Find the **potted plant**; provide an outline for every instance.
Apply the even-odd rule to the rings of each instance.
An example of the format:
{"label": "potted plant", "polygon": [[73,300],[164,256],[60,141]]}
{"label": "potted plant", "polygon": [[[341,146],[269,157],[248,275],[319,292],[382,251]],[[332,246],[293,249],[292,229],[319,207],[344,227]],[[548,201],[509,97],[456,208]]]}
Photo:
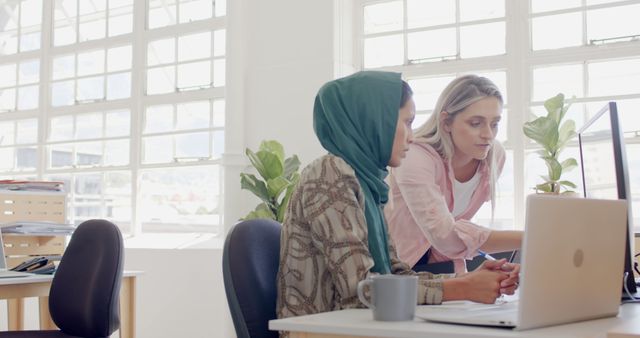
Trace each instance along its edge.
{"label": "potted plant", "polygon": [[570,105],[565,104],[565,96],[561,93],[543,102],[547,112],[547,116],[542,116],[525,123],[523,127],[524,134],[542,147],[538,153],[545,162],[549,173],[545,176],[541,176],[544,182],[535,186],[536,191],[555,194],[566,193],[574,193],[571,189],[578,187],[573,182],[561,179],[563,173],[566,173],[577,166],[577,161],[573,158],[568,158],[561,161],[560,154],[567,144],[576,134],[574,121],[570,119],[564,120]]}
{"label": "potted plant", "polygon": [[262,142],[258,151],[254,153],[253,151],[247,148],[245,153],[254,167],[262,178],[261,180],[254,175],[249,173],[241,173],[241,188],[250,191],[263,201],[252,211],[242,219],[266,218],[275,220],[282,223],[290,197],[300,177],[298,170],[300,162],[297,156],[295,155],[285,159],[283,147],[280,143],[274,140],[268,140]]}

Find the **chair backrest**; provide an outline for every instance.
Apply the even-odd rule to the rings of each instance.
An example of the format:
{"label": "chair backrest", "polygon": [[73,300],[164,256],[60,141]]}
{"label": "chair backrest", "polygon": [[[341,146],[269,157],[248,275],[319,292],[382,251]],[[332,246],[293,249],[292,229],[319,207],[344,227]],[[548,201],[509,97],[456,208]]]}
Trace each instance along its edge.
{"label": "chair backrest", "polygon": [[106,220],[88,220],[79,225],[73,234],[60,262],[52,282],[49,297],[49,307],[52,319],[62,332],[67,334],[80,337],[109,337],[119,326],[119,294],[123,269],[124,248],[122,235],[116,225]]}
{"label": "chair backrest", "polygon": [[235,225],[229,232],[226,238],[223,251],[223,275],[226,294],[236,333],[238,338],[261,338],[265,337],[278,338],[278,331],[268,331],[268,321],[276,318],[276,278],[279,262],[281,225],[275,221],[263,219],[255,219],[243,221]]}

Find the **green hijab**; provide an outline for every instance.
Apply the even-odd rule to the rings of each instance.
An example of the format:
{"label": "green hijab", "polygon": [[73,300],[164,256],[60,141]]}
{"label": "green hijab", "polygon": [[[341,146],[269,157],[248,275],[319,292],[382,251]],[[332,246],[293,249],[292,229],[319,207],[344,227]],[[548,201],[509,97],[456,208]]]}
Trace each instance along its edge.
{"label": "green hijab", "polygon": [[391,155],[402,94],[402,85],[400,73],[372,71],[363,71],[325,84],[319,91],[316,97],[314,107],[314,130],[323,147],[331,153],[345,160],[354,170],[365,196],[365,214],[368,231],[368,245],[375,264],[371,271],[386,274],[391,272],[386,223],[381,209],[388,200],[388,186],[384,180],[388,173],[386,168]]}

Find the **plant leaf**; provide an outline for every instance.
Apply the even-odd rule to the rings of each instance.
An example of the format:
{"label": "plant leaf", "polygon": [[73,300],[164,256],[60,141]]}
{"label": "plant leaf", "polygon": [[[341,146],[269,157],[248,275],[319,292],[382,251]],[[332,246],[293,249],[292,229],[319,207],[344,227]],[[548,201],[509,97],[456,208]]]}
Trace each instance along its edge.
{"label": "plant leaf", "polygon": [[255,209],[255,210],[250,212],[245,216],[244,220],[260,218],[263,219],[269,219],[276,220],[275,214],[271,211],[271,209],[264,203],[260,203]]}
{"label": "plant leaf", "polygon": [[560,123],[562,114],[562,109],[564,105],[564,96],[561,92],[555,96],[546,100],[544,103],[544,106],[548,113],[548,117],[552,119],[558,124]]}
{"label": "plant leaf", "polygon": [[539,144],[550,153],[554,153],[555,152],[558,139],[557,123],[553,119],[546,117],[540,117],[532,121],[526,122],[523,126],[523,131],[527,137],[532,139]]}
{"label": "plant leaf", "polygon": [[284,217],[285,217],[288,206],[288,200],[285,201],[287,201],[286,205],[285,203],[281,203],[278,207],[278,213],[277,211],[276,219],[279,223],[283,223],[284,221]]}
{"label": "plant leaf", "polygon": [[256,169],[261,176],[264,177],[264,173],[266,172],[265,166],[261,159],[258,155],[248,148],[246,148],[245,153],[246,155],[249,159],[254,168],[256,168]]}
{"label": "plant leaf", "polygon": [[573,188],[577,188],[577,185],[570,181],[562,180],[564,181],[561,181],[557,182],[563,186]]}
{"label": "plant leaf", "polygon": [[577,160],[573,158],[567,158],[569,159],[565,159],[561,164],[562,168],[563,168],[563,172],[566,172],[571,170],[578,166]]}
{"label": "plant leaf", "polygon": [[[567,104],[566,103],[562,109],[561,113],[559,117],[559,121],[563,121],[562,120],[565,116],[571,106],[573,102],[571,101],[570,100]],[[574,100],[575,98],[575,94],[571,99]]]}
{"label": "plant leaf", "polygon": [[286,215],[286,212],[288,208],[288,204],[290,203],[290,199],[296,187],[299,180],[300,175],[296,172],[292,176],[292,180],[290,185],[288,186],[283,199],[281,203],[278,208],[277,215],[277,220],[282,223]]}
{"label": "plant leaf", "polygon": [[536,155],[537,154],[542,158],[549,156],[551,156],[547,150],[546,149],[542,149],[537,151],[536,150]]}
{"label": "plant leaf", "polygon": [[536,189],[545,192],[552,192],[552,184],[547,182],[544,183],[536,185]]}
{"label": "plant leaf", "polygon": [[268,190],[266,184],[262,181],[256,178],[254,174],[241,173],[241,189],[245,189],[251,191],[255,195],[265,202],[269,203],[269,195]]}
{"label": "plant leaf", "polygon": [[267,187],[269,195],[273,201],[277,201],[279,196],[290,184],[288,180],[281,176],[280,176],[273,179],[268,180],[267,183]]}
{"label": "plant leaf", "polygon": [[265,151],[273,154],[277,156],[281,163],[284,163],[284,156],[285,158],[283,146],[277,141],[273,140],[266,140],[261,142],[259,151]]}
{"label": "plant leaf", "polygon": [[297,172],[300,165],[301,164],[297,156],[298,155],[293,155],[285,160],[284,165],[284,177],[290,180],[293,173]]}
{"label": "plant leaf", "polygon": [[575,122],[572,120],[566,120],[561,126],[559,130],[558,149],[563,149],[567,142],[577,135],[575,131]]}
{"label": "plant leaf", "polygon": [[550,181],[554,182],[560,179],[562,173],[562,169],[563,169],[560,163],[554,158],[545,158],[545,162],[548,168],[548,170]]}
{"label": "plant leaf", "polygon": [[555,159],[555,157],[551,155],[544,155],[546,156],[541,156],[542,159],[546,161],[549,160]]}
{"label": "plant leaf", "polygon": [[263,150],[256,152],[256,155],[260,161],[263,165],[263,171],[261,172],[259,171],[264,180],[267,181],[270,179],[273,179],[282,175],[284,170],[283,163],[276,154]]}
{"label": "plant leaf", "polygon": [[300,177],[300,173],[296,172],[294,172],[291,177],[290,180],[291,184],[295,186],[299,181]]}

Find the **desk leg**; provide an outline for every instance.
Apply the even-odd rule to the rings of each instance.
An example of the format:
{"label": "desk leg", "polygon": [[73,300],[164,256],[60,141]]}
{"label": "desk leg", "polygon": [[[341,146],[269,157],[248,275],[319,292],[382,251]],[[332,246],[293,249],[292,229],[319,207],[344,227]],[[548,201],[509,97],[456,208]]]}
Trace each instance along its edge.
{"label": "desk leg", "polygon": [[9,331],[13,331],[24,330],[24,299],[20,298],[15,298],[13,299],[7,299],[8,311],[8,327]]}
{"label": "desk leg", "polygon": [[39,326],[41,330],[56,330],[57,328],[50,315],[49,308],[49,297],[43,296],[39,298]]}
{"label": "desk leg", "polygon": [[135,315],[136,311],[135,304],[135,281],[136,277],[125,277],[122,281],[120,296],[120,338],[135,338]]}

